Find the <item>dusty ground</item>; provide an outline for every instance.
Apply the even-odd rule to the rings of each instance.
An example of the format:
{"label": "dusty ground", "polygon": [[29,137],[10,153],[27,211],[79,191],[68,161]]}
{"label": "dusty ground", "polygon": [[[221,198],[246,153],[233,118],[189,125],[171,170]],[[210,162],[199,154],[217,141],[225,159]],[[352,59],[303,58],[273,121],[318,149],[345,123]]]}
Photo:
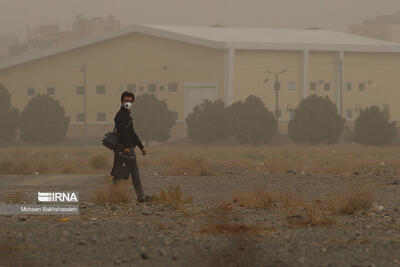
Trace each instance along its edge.
{"label": "dusty ground", "polygon": [[[128,266],[400,266],[400,177],[395,175],[379,176],[361,173],[357,175],[287,174],[269,174],[232,167],[219,170],[218,176],[167,176],[160,174],[159,168],[147,164],[140,167],[144,188],[147,194],[156,194],[172,185],[179,185],[184,195],[193,196],[193,203],[177,210],[162,205],[133,203],[127,204],[99,204],[92,199],[96,190],[104,186],[108,170],[104,174],[70,175],[59,174],[33,175],[0,175],[0,200],[5,201],[14,194],[31,203],[35,203],[30,198],[35,196],[37,191],[80,191],[80,215],[68,216],[68,221],[57,221],[64,215],[40,215],[0,216],[0,266],[111,266],[115,265]],[[371,192],[377,205],[384,206],[383,210],[372,210],[355,215],[337,215],[331,225],[291,224],[292,220],[302,219],[301,212],[295,209],[259,208],[243,207],[232,201],[238,192],[251,192],[255,186],[266,188],[272,192],[282,192],[301,196],[310,203],[324,202],[329,196],[337,194],[341,195],[362,188]],[[221,230],[218,225],[228,227]]]}

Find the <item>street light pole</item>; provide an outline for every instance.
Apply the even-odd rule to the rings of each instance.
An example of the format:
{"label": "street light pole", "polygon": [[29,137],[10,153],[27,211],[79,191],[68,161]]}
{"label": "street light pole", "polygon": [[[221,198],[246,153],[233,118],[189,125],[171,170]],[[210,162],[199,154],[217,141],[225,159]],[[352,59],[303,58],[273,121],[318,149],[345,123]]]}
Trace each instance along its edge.
{"label": "street light pole", "polygon": [[279,75],[286,72],[287,70],[288,69],[283,69],[282,71],[275,73],[277,72],[265,71],[268,73],[275,75],[275,81],[274,85],[275,95],[275,115],[278,121],[279,119],[279,92],[278,92],[280,89]]}

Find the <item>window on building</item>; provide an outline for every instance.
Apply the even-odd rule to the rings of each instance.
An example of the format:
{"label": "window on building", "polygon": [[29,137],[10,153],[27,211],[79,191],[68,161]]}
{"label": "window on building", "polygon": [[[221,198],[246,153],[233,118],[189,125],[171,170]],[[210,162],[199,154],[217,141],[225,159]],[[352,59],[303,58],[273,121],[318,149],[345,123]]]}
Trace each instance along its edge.
{"label": "window on building", "polygon": [[159,89],[159,91],[164,91],[164,86],[160,86]]}
{"label": "window on building", "polygon": [[152,93],[156,92],[157,88],[156,84],[155,84],[151,83],[153,84],[148,84],[148,92]]}
{"label": "window on building", "polygon": [[46,93],[47,91],[47,95],[55,95],[55,88],[54,87],[51,87],[47,88]]}
{"label": "window on building", "polygon": [[291,91],[295,91],[296,89],[296,83],[294,82],[289,82],[288,86],[288,90]]}
{"label": "window on building", "polygon": [[345,111],[345,115],[346,119],[351,119],[352,117],[352,109],[348,109]]}
{"label": "window on building", "polygon": [[359,83],[359,91],[365,91],[365,83]]}
{"label": "window on building", "polygon": [[292,120],[294,117],[294,109],[289,109],[288,111],[289,115],[289,119]]}
{"label": "window on building", "polygon": [[310,85],[310,91],[316,91],[317,87],[317,84],[315,82],[311,82]]}
{"label": "window on building", "polygon": [[176,83],[169,83],[168,86],[168,91],[171,92],[176,92],[178,89],[178,84]]}
{"label": "window on building", "polygon": [[83,113],[77,113],[77,117],[76,121],[79,122],[84,122],[85,120],[85,114]]}
{"label": "window on building", "polygon": [[97,85],[96,88],[96,94],[105,94],[106,89],[105,85]]}
{"label": "window on building", "polygon": [[84,95],[84,87],[82,86],[77,86],[76,89],[76,94],[79,95]]}
{"label": "window on building", "polygon": [[106,121],[106,113],[102,112],[101,113],[97,113],[97,119],[95,119],[99,122],[103,122]]}
{"label": "window on building", "polygon": [[35,88],[27,88],[27,96],[34,96],[35,94]]}
{"label": "window on building", "polygon": [[136,91],[136,84],[127,84],[127,86],[126,87],[128,92],[130,92],[135,93]]}
{"label": "window on building", "polygon": [[324,85],[324,90],[326,91],[330,91],[330,83],[329,82],[325,82]]}
{"label": "window on building", "polygon": [[348,91],[352,91],[352,83],[350,82],[346,82],[345,85],[345,90]]}

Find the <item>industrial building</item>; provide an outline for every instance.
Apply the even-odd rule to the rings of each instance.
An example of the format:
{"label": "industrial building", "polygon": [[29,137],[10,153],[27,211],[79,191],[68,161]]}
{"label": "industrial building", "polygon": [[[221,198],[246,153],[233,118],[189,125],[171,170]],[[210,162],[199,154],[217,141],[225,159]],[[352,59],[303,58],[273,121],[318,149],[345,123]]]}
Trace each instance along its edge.
{"label": "industrial building", "polygon": [[[186,135],[184,119],[191,110],[204,99],[223,99],[227,106],[252,94],[260,97],[268,108],[279,116],[281,133],[287,133],[287,124],[300,101],[312,93],[329,96],[336,104],[339,112],[350,122],[356,118],[360,109],[374,104],[389,110],[393,120],[400,120],[400,106],[397,102],[400,97],[400,44],[320,29],[282,29],[211,26],[135,25],[88,39],[42,51],[38,54],[20,57],[7,62],[0,62],[0,80],[11,92],[13,105],[21,111],[32,96],[40,93],[49,94],[60,101],[71,119],[67,137],[81,137],[84,119],[83,99],[86,92],[88,136],[99,137],[112,128],[114,116],[120,105],[120,95],[125,89],[139,95],[150,92],[166,102],[170,110],[176,112],[178,120],[171,133],[173,139]],[[280,86],[277,104],[275,90],[275,73],[282,72],[278,77]]]}

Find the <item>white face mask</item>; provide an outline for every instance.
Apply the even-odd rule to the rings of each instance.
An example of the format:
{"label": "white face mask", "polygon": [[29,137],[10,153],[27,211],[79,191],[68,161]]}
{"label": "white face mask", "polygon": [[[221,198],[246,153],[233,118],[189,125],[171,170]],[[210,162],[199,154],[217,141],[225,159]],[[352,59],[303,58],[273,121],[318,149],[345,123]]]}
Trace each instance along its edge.
{"label": "white face mask", "polygon": [[127,109],[130,110],[131,110],[133,105],[132,102],[125,102],[123,106]]}

